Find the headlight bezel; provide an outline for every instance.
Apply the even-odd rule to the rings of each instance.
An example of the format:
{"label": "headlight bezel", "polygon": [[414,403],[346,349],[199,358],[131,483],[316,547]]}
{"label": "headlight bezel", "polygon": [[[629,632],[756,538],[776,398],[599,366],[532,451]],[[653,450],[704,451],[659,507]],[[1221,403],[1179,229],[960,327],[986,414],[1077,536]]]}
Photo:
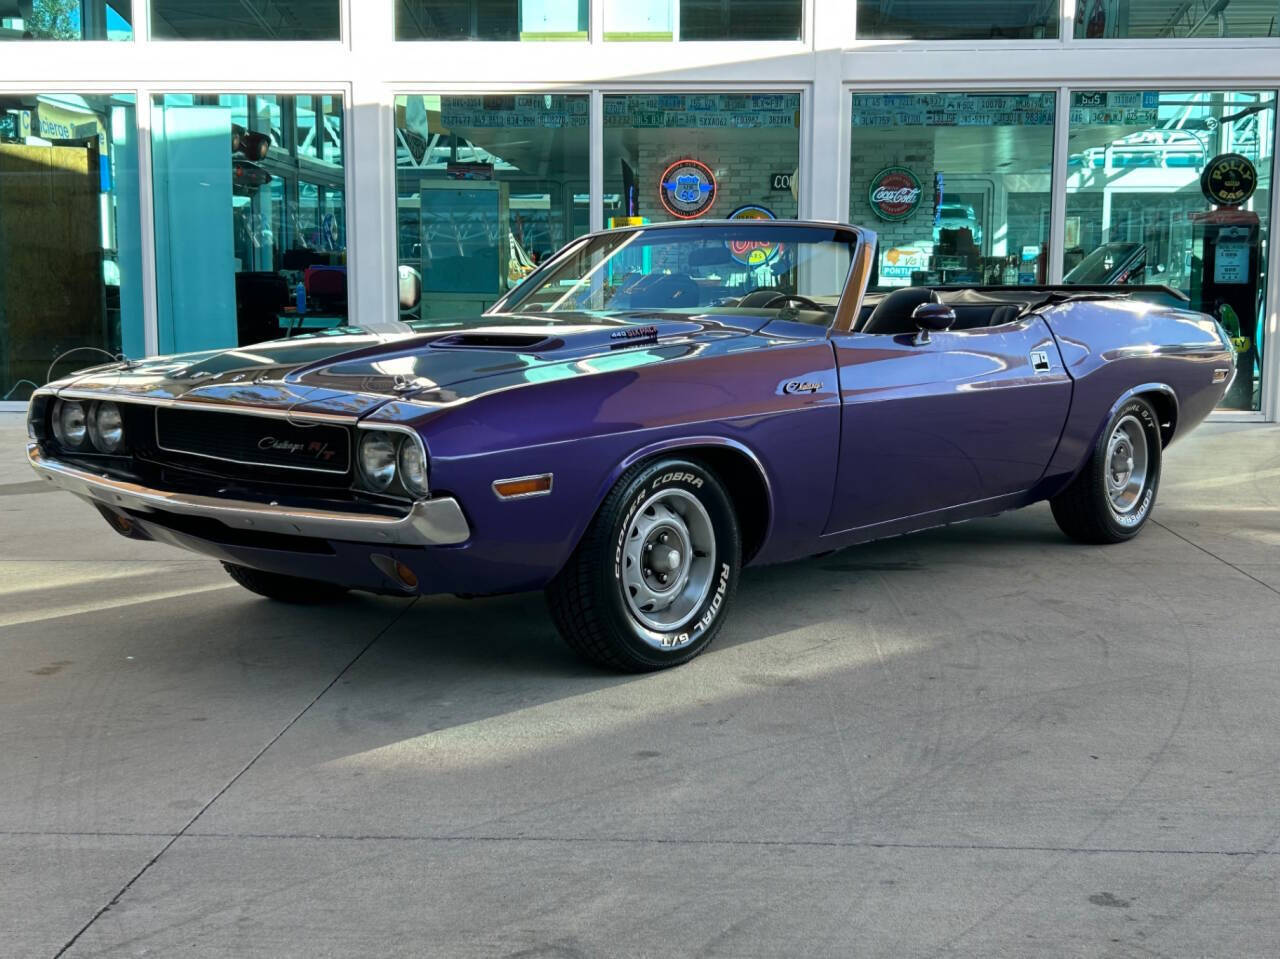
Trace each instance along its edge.
{"label": "headlight bezel", "polygon": [[[420,435],[412,427],[398,425],[362,424],[357,427],[354,443],[354,489],[363,493],[400,500],[414,501],[428,498],[430,494],[430,456]],[[389,442],[393,451],[394,472],[389,482],[383,483],[381,470],[377,475],[371,475],[370,469],[366,468],[363,452],[367,445],[376,442],[370,437],[381,437],[383,442]],[[414,478],[416,471],[406,469],[406,464],[412,466],[411,459],[421,459],[421,483]],[[385,461],[380,469],[385,470]]]}
{"label": "headlight bezel", "polygon": [[[419,437],[406,435],[399,440],[397,458],[397,474],[400,484],[409,495],[415,498],[423,498],[429,495],[430,470],[428,458]],[[412,460],[416,460],[420,470],[420,480],[411,478],[411,470]]]}

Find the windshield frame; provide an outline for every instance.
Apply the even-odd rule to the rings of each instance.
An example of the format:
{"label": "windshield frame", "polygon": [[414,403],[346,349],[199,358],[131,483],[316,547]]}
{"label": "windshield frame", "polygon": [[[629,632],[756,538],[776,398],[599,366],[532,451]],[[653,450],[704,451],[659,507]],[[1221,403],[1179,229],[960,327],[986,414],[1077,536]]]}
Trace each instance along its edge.
{"label": "windshield frame", "polygon": [[637,237],[646,233],[671,230],[690,231],[712,228],[717,229],[749,227],[753,229],[777,229],[780,233],[798,229],[818,230],[831,232],[830,242],[849,245],[851,251],[850,263],[833,317],[827,328],[828,335],[851,328],[853,318],[857,316],[870,274],[866,251],[875,249],[876,237],[874,232],[847,224],[825,221],[783,220],[760,221],[709,219],[695,221],[667,222],[624,227],[585,234],[570,242],[542,263],[517,286],[508,291],[485,311],[484,316],[519,313],[519,302],[567,260],[580,252],[587,246],[604,238],[614,241],[619,249],[629,244],[628,233]]}

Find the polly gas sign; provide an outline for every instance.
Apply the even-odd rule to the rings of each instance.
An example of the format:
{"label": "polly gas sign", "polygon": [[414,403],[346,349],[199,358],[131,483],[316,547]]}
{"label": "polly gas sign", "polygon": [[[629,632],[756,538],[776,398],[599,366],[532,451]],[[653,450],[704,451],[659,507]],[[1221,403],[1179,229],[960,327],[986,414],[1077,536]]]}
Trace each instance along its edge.
{"label": "polly gas sign", "polygon": [[1203,194],[1213,204],[1224,207],[1237,207],[1245,203],[1255,192],[1257,185],[1257,173],[1254,164],[1245,156],[1233,152],[1215,156],[1206,166],[1201,175],[1200,183]]}
{"label": "polly gas sign", "polygon": [[912,216],[920,205],[923,193],[921,182],[912,171],[904,167],[894,166],[883,169],[872,178],[868,193],[868,201],[873,212],[880,218],[887,221],[902,221]]}

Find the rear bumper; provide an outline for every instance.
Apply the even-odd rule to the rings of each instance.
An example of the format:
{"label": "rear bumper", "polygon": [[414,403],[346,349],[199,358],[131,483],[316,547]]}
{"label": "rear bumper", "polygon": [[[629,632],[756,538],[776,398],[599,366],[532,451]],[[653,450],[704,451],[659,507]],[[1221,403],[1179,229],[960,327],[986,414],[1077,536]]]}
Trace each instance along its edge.
{"label": "rear bumper", "polygon": [[329,510],[285,507],[278,504],[216,498],[159,490],[93,472],[44,455],[37,444],[28,444],[28,460],[38,475],[92,503],[144,513],[161,512],[212,519],[235,529],[358,543],[415,547],[463,544],[470,536],[470,529],[457,501],[449,496],[416,501],[406,516],[393,517]]}

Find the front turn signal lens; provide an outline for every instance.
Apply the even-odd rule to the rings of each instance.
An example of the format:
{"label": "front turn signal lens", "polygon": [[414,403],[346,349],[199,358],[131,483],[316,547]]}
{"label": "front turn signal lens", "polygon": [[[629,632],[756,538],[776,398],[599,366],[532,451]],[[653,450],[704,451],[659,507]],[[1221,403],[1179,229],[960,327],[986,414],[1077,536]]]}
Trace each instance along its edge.
{"label": "front turn signal lens", "polygon": [[507,499],[549,494],[552,489],[553,474],[548,473],[534,476],[529,476],[500,480],[493,483],[494,492],[501,499]]}

